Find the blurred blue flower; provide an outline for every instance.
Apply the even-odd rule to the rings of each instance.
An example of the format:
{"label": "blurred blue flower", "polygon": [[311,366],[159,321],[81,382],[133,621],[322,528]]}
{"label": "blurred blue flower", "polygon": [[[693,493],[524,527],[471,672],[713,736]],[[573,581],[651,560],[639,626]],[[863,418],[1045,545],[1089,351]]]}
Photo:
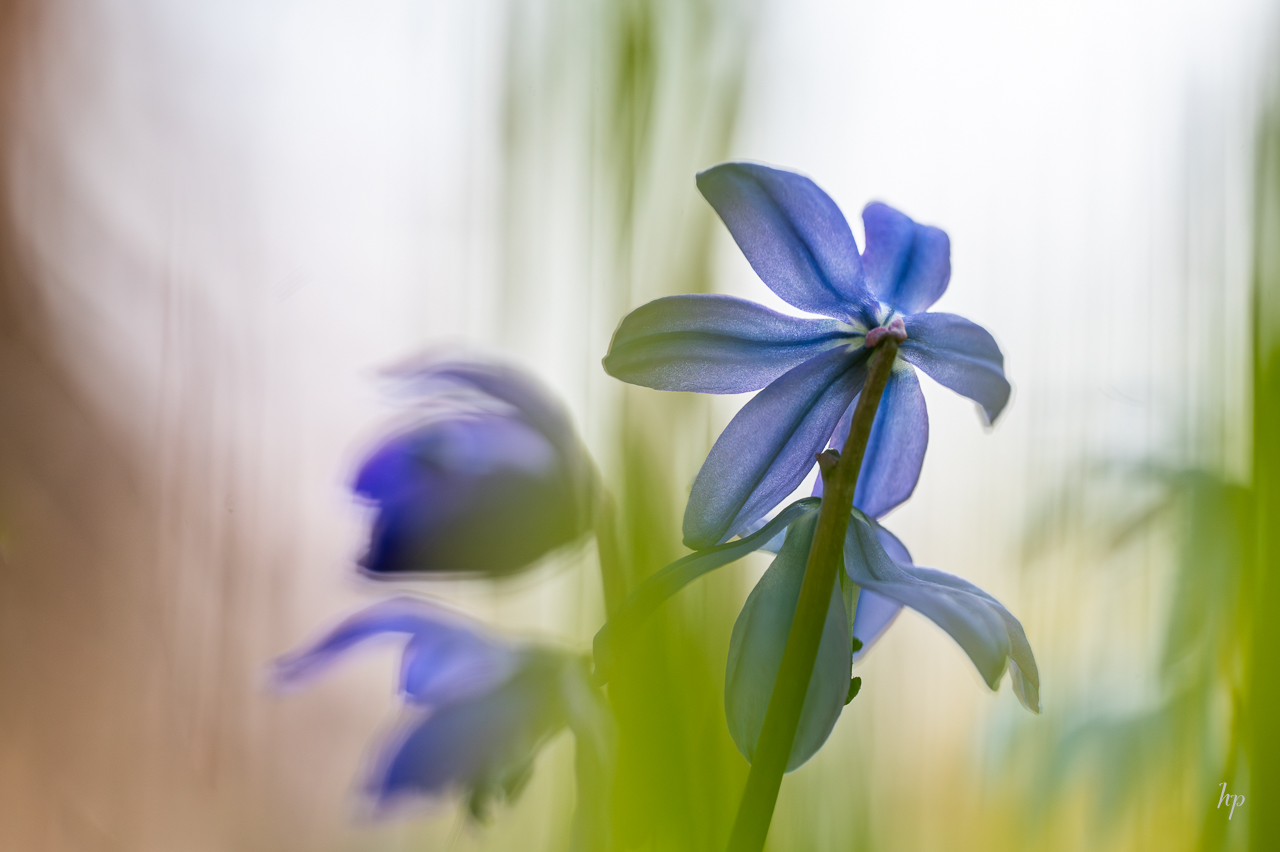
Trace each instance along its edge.
{"label": "blurred blue flower", "polygon": [[578,539],[591,528],[596,471],[564,408],[533,378],[513,368],[472,362],[449,362],[405,372],[400,376],[435,407],[425,417],[389,437],[362,463],[353,490],[378,506],[369,548],[361,563],[372,576],[397,575],[415,572],[503,575],[518,571],[548,552]]}
{"label": "blurred blue flower", "polygon": [[[854,508],[843,549],[848,583],[835,587],[787,770],[805,763],[826,741],[849,697],[851,665],[867,653],[906,605],[931,619],[961,646],[992,690],[1008,668],[1015,693],[1025,707],[1040,712],[1038,669],[1021,623],[993,597],[967,581],[944,572],[915,566],[903,543],[864,513]],[[759,549],[772,550],[785,535],[775,559],[751,593],[734,626],[726,670],[725,703],[730,732],[743,755],[751,760],[777,676],[796,606],[820,506],[819,498],[806,498],[790,505],[753,534],[690,554],[655,573],[635,590],[619,613],[596,635],[595,654],[598,681],[608,679],[618,643],[626,640],[663,601],[700,576]],[[844,593],[859,589],[854,617],[849,620]]]}
{"label": "blurred blue flower", "polygon": [[379,602],[344,621],[311,646],[277,661],[272,676],[278,687],[291,687],[317,676],[358,643],[386,635],[405,638],[399,692],[409,709],[407,721],[380,748],[364,788],[380,813],[405,802],[462,792],[474,817],[484,818],[491,802],[515,799],[528,779],[538,750],[565,726],[575,734],[580,804],[574,830],[584,843],[604,829],[601,817],[611,776],[612,723],[598,693],[589,686],[584,660],[555,649],[496,640],[462,617],[420,598],[402,596]]}
{"label": "blurred blue flower", "polygon": [[723,295],[685,295],[657,299],[628,314],[619,325],[603,363],[608,374],[631,383],[663,390],[737,394],[764,388],[731,421],[713,447],[693,485],[684,520],[684,542],[693,549],[713,546],[747,530],[796,488],[814,465],[814,455],[828,443],[841,445],[866,374],[870,346],[887,333],[906,334],[872,429],[854,503],[872,517],[880,517],[909,497],[918,478],[928,439],[927,411],[912,364],[948,387],[977,402],[989,423],[1000,414],[1010,395],[1000,350],[988,331],[956,315],[925,312],[945,292],[950,276],[949,239],[943,230],[918,224],[887,205],[872,202],[863,212],[867,247],[860,255],[849,225],[834,202],[807,177],[752,163],[725,163],[698,174],[698,188],[717,211],[757,274],[776,294],[795,307],[827,319],[783,315],[755,303]]}

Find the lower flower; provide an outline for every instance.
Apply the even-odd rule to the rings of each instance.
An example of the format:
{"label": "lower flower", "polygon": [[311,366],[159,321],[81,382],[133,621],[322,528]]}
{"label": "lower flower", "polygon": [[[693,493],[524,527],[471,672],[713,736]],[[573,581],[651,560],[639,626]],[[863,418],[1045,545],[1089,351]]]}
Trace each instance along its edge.
{"label": "lower flower", "polygon": [[612,773],[613,735],[611,718],[598,693],[588,683],[584,659],[557,649],[494,639],[467,620],[424,599],[404,595],[375,604],[343,622],[313,644],[274,663],[273,683],[285,688],[299,684],[328,668],[350,648],[372,638],[389,634],[405,637],[399,691],[407,707],[407,720],[379,747],[364,787],[378,813],[384,814],[408,804],[460,793],[474,818],[485,818],[493,802],[515,800],[527,782],[539,750],[565,727],[575,735],[579,803],[574,825],[575,847],[597,848],[607,825],[605,818]]}
{"label": "lower flower", "polygon": [[[997,599],[957,576],[914,565],[904,545],[872,518],[854,508],[844,545],[845,572],[833,596],[787,769],[791,771],[804,763],[824,744],[844,706],[856,691],[850,680],[851,664],[864,656],[906,605],[918,611],[947,632],[965,651],[989,687],[996,690],[1006,669],[1010,672],[1014,692],[1022,704],[1036,714],[1040,709],[1038,668],[1021,624]],[[595,642],[596,682],[607,680],[617,645],[666,599],[698,577],[756,550],[772,550],[778,555],[750,595],[733,629],[726,674],[725,697],[728,726],[742,754],[751,760],[781,662],[796,605],[817,520],[820,497],[795,502],[750,535],[688,555],[651,576],[631,596],[618,615],[598,633]]]}

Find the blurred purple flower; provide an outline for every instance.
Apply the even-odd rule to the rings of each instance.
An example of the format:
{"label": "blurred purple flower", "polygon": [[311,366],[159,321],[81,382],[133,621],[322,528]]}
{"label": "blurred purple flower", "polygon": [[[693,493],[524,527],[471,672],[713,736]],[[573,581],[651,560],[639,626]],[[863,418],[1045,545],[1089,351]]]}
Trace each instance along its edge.
{"label": "blurred purple flower", "polygon": [[411,572],[504,575],[520,570],[548,552],[578,539],[591,528],[595,470],[589,455],[577,437],[567,412],[534,378],[514,368],[470,362],[441,363],[401,375],[437,406],[431,415],[386,439],[363,463],[354,483],[354,491],[378,505],[370,545],[361,563],[372,576],[400,575]]}
{"label": "blurred purple flower", "polygon": [[745,405],[715,443],[693,485],[684,520],[684,541],[690,548],[707,548],[745,531],[792,492],[814,466],[814,454],[829,442],[842,445],[854,402],[864,382],[871,343],[892,327],[906,334],[872,429],[854,505],[877,518],[909,498],[918,478],[929,434],[925,402],[912,366],[978,403],[989,423],[999,415],[1011,394],[998,345],[986,330],[956,315],[925,312],[945,292],[950,276],[949,239],[944,231],[919,224],[885,204],[871,203],[863,210],[867,247],[861,255],[848,224],[835,203],[807,177],[752,163],[725,163],[698,174],[698,184],[761,279],[790,305],[828,319],[782,315],[755,303],[723,295],[685,295],[657,299],[628,314],[619,325],[603,363],[607,373],[624,381],[663,390],[732,394],[764,389]]}
{"label": "blurred purple flower", "polygon": [[314,644],[275,662],[273,680],[280,687],[294,686],[322,672],[355,645],[386,635],[405,638],[399,692],[410,709],[408,721],[380,748],[365,789],[381,813],[409,800],[431,799],[460,791],[477,819],[485,816],[490,802],[515,799],[528,779],[536,754],[551,737],[567,726],[575,733],[580,787],[579,797],[590,807],[581,809],[574,829],[582,839],[599,831],[600,798],[610,781],[612,734],[610,719],[597,693],[588,684],[584,660],[558,650],[496,640],[462,617],[420,598],[400,596],[376,604],[347,619]]}

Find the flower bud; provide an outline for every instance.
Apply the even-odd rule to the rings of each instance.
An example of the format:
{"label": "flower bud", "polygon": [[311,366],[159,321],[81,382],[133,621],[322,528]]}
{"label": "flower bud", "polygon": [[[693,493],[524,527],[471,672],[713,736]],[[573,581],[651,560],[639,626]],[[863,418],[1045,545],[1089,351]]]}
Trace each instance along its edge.
{"label": "flower bud", "polygon": [[596,472],[563,407],[533,378],[513,368],[465,362],[435,365],[404,376],[435,405],[431,414],[386,438],[364,461],[352,488],[378,507],[369,547],[361,563],[369,575],[384,576],[412,573],[504,576],[525,568],[544,555],[581,537],[590,528]]}

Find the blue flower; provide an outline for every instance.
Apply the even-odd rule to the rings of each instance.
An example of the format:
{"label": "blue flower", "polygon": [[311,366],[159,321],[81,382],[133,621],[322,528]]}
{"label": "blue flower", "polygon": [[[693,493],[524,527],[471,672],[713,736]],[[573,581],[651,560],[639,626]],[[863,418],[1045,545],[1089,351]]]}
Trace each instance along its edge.
{"label": "blue flower", "polygon": [[[860,660],[893,622],[905,604],[936,623],[961,646],[991,690],[996,688],[1007,669],[1018,701],[1034,713],[1040,712],[1038,668],[1021,624],[1001,603],[978,587],[954,575],[915,565],[904,545],[874,519],[855,509],[847,531],[843,550],[847,580],[859,589],[854,617],[849,620],[840,587],[834,591],[788,768],[794,769],[810,758],[827,739],[849,696],[851,664]],[[774,561],[750,595],[734,626],[727,668],[725,700],[730,731],[744,756],[751,758],[773,690],[799,594],[818,514],[814,507],[789,524],[785,540]]]}
{"label": "blue flower", "polygon": [[418,572],[504,575],[519,570],[548,552],[581,538],[591,527],[596,471],[562,406],[531,377],[511,367],[452,361],[406,374],[405,378],[435,406],[430,414],[389,437],[363,462],[353,489],[378,506],[370,543],[361,564],[373,576]]}
{"label": "blue flower", "polygon": [[607,373],[628,382],[663,390],[735,394],[765,388],[743,407],[715,443],[694,483],[684,518],[684,542],[693,549],[709,547],[745,532],[790,494],[814,466],[814,455],[828,443],[841,444],[866,372],[871,345],[891,329],[906,335],[875,420],[855,496],[855,505],[872,517],[881,517],[911,495],[919,475],[928,438],[927,411],[913,366],[977,403],[989,423],[999,416],[1010,395],[999,348],[989,333],[960,316],[925,312],[945,292],[950,276],[950,241],[943,230],[918,224],[887,205],[872,202],[863,212],[867,247],[860,255],[849,225],[834,202],[807,177],[757,164],[728,162],[698,174],[698,187],[718,213],[758,275],[779,296],[798,309],[827,318],[787,316],[748,301],[721,295],[686,295],[657,299],[622,319],[603,363]]}
{"label": "blue flower", "polygon": [[[1025,707],[1039,713],[1039,677],[1034,657],[1020,622],[994,598],[969,582],[941,571],[915,566],[904,545],[868,515],[854,508],[843,548],[847,581],[834,589],[787,770],[805,763],[826,741],[849,697],[851,665],[868,652],[905,605],[922,613],[949,634],[964,650],[990,688],[995,689],[1008,669],[1015,693]],[[806,498],[790,505],[752,534],[690,554],[655,573],[635,590],[619,613],[598,634],[595,641],[596,680],[608,679],[618,642],[626,640],[663,601],[700,576],[759,549],[770,549],[786,534],[774,560],[748,598],[734,626],[726,670],[725,703],[730,732],[743,755],[751,760],[777,676],[795,610],[820,506],[819,498]],[[843,591],[859,589],[855,612],[850,620]]]}
{"label": "blue flower", "polygon": [[497,640],[481,632],[474,624],[421,598],[399,596],[374,605],[342,622],[317,642],[276,662],[273,674],[276,685],[290,688],[323,672],[354,646],[387,634],[406,638],[398,690],[408,709],[407,720],[380,748],[364,789],[382,813],[408,800],[435,799],[454,792],[463,793],[474,816],[483,818],[491,801],[514,800],[527,780],[536,754],[551,737],[567,726],[575,735],[581,802],[574,830],[585,841],[602,831],[601,814],[611,776],[612,727],[599,695],[588,684],[584,660],[556,649]]}

